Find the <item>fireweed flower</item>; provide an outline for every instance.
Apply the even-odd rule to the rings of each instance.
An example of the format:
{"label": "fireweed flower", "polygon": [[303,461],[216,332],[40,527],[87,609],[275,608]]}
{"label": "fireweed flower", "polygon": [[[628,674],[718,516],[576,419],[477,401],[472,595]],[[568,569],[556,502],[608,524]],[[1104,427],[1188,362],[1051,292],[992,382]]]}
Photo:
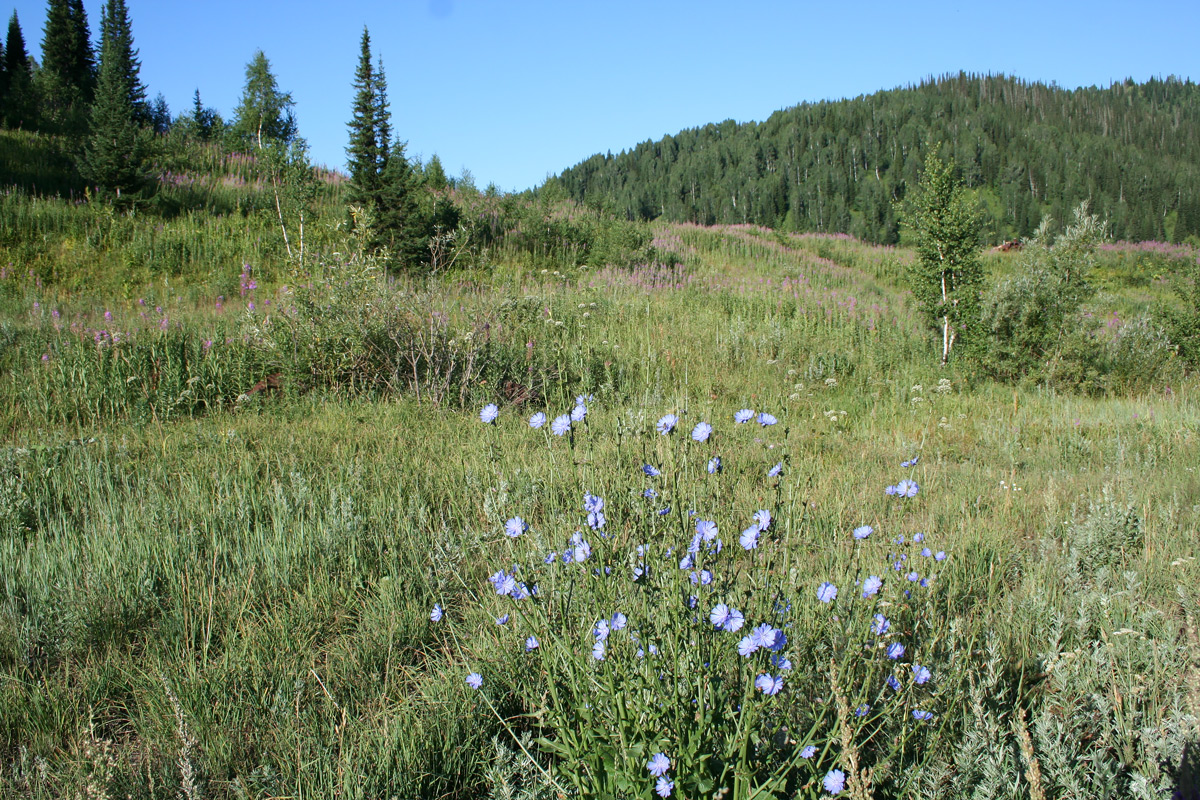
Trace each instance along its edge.
{"label": "fireweed flower", "polygon": [[444,612],[440,604],[435,604],[432,609],[429,616],[431,621],[436,622],[441,621],[444,615]]}
{"label": "fireweed flower", "polygon": [[544,426],[547,420],[547,415],[543,412],[537,412],[530,417],[529,421],[529,425],[531,428],[538,429]]}
{"label": "fireweed flower", "polygon": [[656,423],[656,428],[661,435],[667,435],[672,432],[678,421],[678,417],[674,414],[666,414]]}
{"label": "fireweed flower", "polygon": [[754,410],[750,409],[742,409],[735,413],[734,417],[735,423],[740,424],[747,423],[756,416]]}
{"label": "fireweed flower", "polygon": [[766,510],[759,510],[754,513],[753,517],[760,531],[764,531],[768,529],[771,523],[772,519],[771,513]]}
{"label": "fireweed flower", "polygon": [[779,476],[782,472],[783,465],[781,461],[774,466],[767,472],[768,477],[775,477]]}
{"label": "fireweed flower", "polygon": [[505,534],[511,538],[515,538],[519,536],[527,530],[528,526],[522,518],[518,516],[506,521],[505,528]]}
{"label": "fireweed flower", "polygon": [[493,423],[498,416],[499,412],[498,406],[495,404],[487,404],[480,412],[480,418],[484,423],[489,424]]}
{"label": "fireweed flower", "polygon": [[779,693],[783,686],[783,680],[782,676],[774,677],[768,674],[761,674],[756,678],[754,686],[766,695],[773,696]]}
{"label": "fireweed flower", "polygon": [[652,777],[659,777],[665,775],[670,768],[670,760],[664,753],[660,752],[653,755],[647,764],[647,768]]}
{"label": "fireweed flower", "polygon": [[709,438],[713,431],[711,424],[702,421],[695,425],[691,433],[691,438],[696,441],[701,443],[705,442]]}
{"label": "fireweed flower", "polygon": [[845,782],[845,775],[843,771],[837,769],[833,769],[827,773],[823,779],[823,787],[832,795],[837,795],[843,790]]}
{"label": "fireweed flower", "polygon": [[526,652],[530,652],[535,649],[539,648],[539,642],[535,637],[531,635],[526,640],[525,644],[525,648]]}
{"label": "fireweed flower", "polygon": [[564,436],[570,431],[571,427],[570,415],[560,415],[554,419],[551,425],[551,429],[554,434],[558,436]]}
{"label": "fireweed flower", "polygon": [[894,642],[889,645],[886,651],[887,657],[892,660],[898,660],[903,657],[905,650],[904,645],[898,642]]}
{"label": "fireweed flower", "polygon": [[877,576],[871,574],[863,583],[862,597],[867,600],[879,592],[882,586],[882,580]]}
{"label": "fireweed flower", "polygon": [[481,674],[472,672],[465,679],[466,684],[470,687],[477,690],[481,687],[483,680]]}
{"label": "fireweed flower", "polygon": [[918,664],[912,664],[912,670],[914,674],[914,682],[918,685],[922,685],[926,683],[930,680],[931,676],[929,669]]}
{"label": "fireweed flower", "polygon": [[670,796],[674,788],[673,780],[668,775],[662,775],[656,780],[655,792],[662,798],[666,798]]}
{"label": "fireweed flower", "polygon": [[661,475],[661,472],[655,467],[649,464],[645,464],[641,467],[644,474],[650,477],[657,477]]}
{"label": "fireweed flower", "polygon": [[875,530],[869,525],[864,525],[857,528],[853,531],[853,535],[856,540],[862,540],[868,538]]}
{"label": "fireweed flower", "polygon": [[704,541],[711,541],[717,537],[718,533],[718,527],[715,522],[706,520],[701,520],[697,522],[696,529],[697,534],[703,537]]}
{"label": "fireweed flower", "polygon": [[902,497],[909,498],[915,497],[919,491],[919,487],[917,483],[909,479],[902,479],[896,486],[896,490],[895,494]]}
{"label": "fireweed flower", "polygon": [[707,470],[709,474],[717,474],[721,472],[723,467],[720,456],[715,456],[709,460],[707,466]]}
{"label": "fireweed flower", "polygon": [[743,531],[739,538],[739,542],[744,549],[749,550],[757,548],[758,544],[758,538],[760,531],[757,525],[752,526]]}
{"label": "fireweed flower", "polygon": [[772,415],[766,412],[760,412],[758,415],[757,420],[761,426],[765,427],[777,424],[778,420]]}
{"label": "fireweed flower", "polygon": [[823,582],[818,589],[817,593],[817,597],[820,602],[828,604],[836,598],[838,591],[837,587],[833,584],[829,582]]}
{"label": "fireweed flower", "polygon": [[890,623],[883,614],[874,614],[873,621],[871,627],[871,632],[876,635],[884,635],[890,628]]}
{"label": "fireweed flower", "polygon": [[581,405],[576,405],[570,413],[570,419],[574,422],[582,422],[587,414],[587,409],[586,405],[579,404]]}

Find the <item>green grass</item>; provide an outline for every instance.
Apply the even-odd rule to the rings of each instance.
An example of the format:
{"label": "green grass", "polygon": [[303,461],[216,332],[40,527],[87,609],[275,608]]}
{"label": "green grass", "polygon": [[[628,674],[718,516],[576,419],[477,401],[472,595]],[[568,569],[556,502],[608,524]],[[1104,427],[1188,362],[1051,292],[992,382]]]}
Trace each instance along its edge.
{"label": "green grass", "polygon": [[[448,797],[653,796],[646,760],[660,750],[671,757],[676,796],[818,796],[827,771],[874,770],[845,791],[873,797],[1167,796],[1187,785],[1200,732],[1200,667],[1197,663],[1200,395],[1194,377],[1134,394],[1086,397],[992,384],[937,366],[937,355],[899,283],[907,253],[832,237],[784,237],[744,226],[656,228],[657,262],[620,269],[508,256],[434,281],[386,280],[362,264],[322,263],[297,282],[267,240],[270,218],[234,213],[177,216],[156,234],[142,220],[10,194],[0,211],[27,233],[3,239],[13,266],[0,281],[0,421],[0,795],[16,797]],[[713,589],[695,587],[678,565],[695,530],[689,509],[718,523],[725,549],[696,556],[714,573]],[[736,652],[738,638],[768,619],[786,631],[791,672]],[[907,655],[896,662],[862,649],[873,613],[886,613]],[[584,392],[596,397],[569,438],[528,427],[530,413],[566,414]],[[519,602],[495,594],[487,576],[516,565],[539,597]],[[743,632],[715,633],[706,616],[718,599],[746,613]],[[583,566],[543,563],[580,530],[593,551]],[[620,610],[630,621],[595,662],[593,625]],[[775,516],[754,552],[737,543],[757,508]],[[586,527],[583,492],[605,498],[606,537]],[[265,238],[245,297],[238,276],[257,230]],[[743,406],[776,414],[778,426],[734,425]],[[922,589],[891,568],[901,552],[932,582]],[[763,671],[784,675],[784,691],[770,699],[752,688]],[[283,374],[282,394],[240,395],[271,372]],[[885,577],[885,590],[868,603],[854,583],[871,573]],[[902,502],[882,490],[904,477],[918,481],[920,494]],[[158,256],[161,240],[196,243],[194,256]],[[653,426],[667,412],[680,414],[679,431],[662,437]],[[530,530],[515,540],[503,535],[505,520],[520,515]],[[491,401],[501,405],[496,426],[483,425],[477,411]],[[717,430],[703,445],[687,435],[703,419]],[[840,587],[833,605],[815,599],[824,580]],[[67,278],[96,258],[98,281]],[[930,684],[912,682],[911,662],[931,668]],[[945,562],[920,556],[917,531]],[[876,532],[858,543],[850,531],[866,523]],[[484,676],[479,692],[463,683],[471,671]],[[636,657],[652,641],[661,655]]]}

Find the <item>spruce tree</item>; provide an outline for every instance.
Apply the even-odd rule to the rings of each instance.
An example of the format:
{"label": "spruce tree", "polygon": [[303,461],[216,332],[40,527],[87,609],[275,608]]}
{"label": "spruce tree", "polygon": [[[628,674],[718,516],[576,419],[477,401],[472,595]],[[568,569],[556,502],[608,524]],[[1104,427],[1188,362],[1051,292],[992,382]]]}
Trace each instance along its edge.
{"label": "spruce tree", "polygon": [[126,82],[129,88],[129,103],[134,110],[134,118],[140,124],[150,124],[151,117],[146,88],[140,77],[140,62],[137,49],[133,45],[133,39],[129,15],[125,0],[108,0],[103,8],[101,24],[101,51],[103,60],[106,52],[111,50],[110,58],[114,59],[126,74]]}
{"label": "spruce tree", "polygon": [[81,132],[86,123],[87,110],[94,98],[96,86],[96,68],[85,11],[82,0],[49,0],[42,49],[42,67],[39,71],[44,115],[52,130],[60,132]]}
{"label": "spruce tree", "polygon": [[[79,166],[80,173],[87,180],[119,196],[139,188],[143,180],[144,143],[139,130],[139,115],[135,102],[139,95],[136,54],[132,46],[132,36],[124,0],[108,0],[104,8],[100,71],[96,97],[91,116],[91,134]],[[144,89],[140,91],[144,104]]]}
{"label": "spruce tree", "polygon": [[36,110],[35,93],[32,76],[32,71],[17,14],[14,10],[9,22],[4,53],[5,69],[7,88],[3,110],[3,121],[6,127],[14,129],[36,127]]}
{"label": "spruce tree", "polygon": [[249,144],[262,150],[264,142],[275,141],[282,143],[290,142],[297,134],[297,126],[293,112],[294,102],[290,93],[280,91],[276,80],[270,69],[270,64],[263,51],[258,50],[246,68],[246,84],[236,110],[231,133],[241,144]]}
{"label": "spruce tree", "polygon": [[404,153],[404,144],[393,142],[385,71],[381,59],[372,66],[369,31],[365,27],[360,46],[360,57],[354,80],[355,96],[349,124],[350,142],[347,148],[351,177],[350,204],[369,212],[371,224],[370,248],[377,250],[385,249],[401,264],[414,264],[426,259],[427,224],[417,202],[417,187],[414,172]]}
{"label": "spruce tree", "polygon": [[381,167],[378,119],[376,115],[377,107],[376,78],[371,59],[369,31],[364,27],[360,45],[361,51],[353,85],[355,93],[352,109],[352,120],[348,123],[349,135],[349,144],[346,149],[350,182],[347,199],[351,206],[370,207],[374,202],[378,191]]}

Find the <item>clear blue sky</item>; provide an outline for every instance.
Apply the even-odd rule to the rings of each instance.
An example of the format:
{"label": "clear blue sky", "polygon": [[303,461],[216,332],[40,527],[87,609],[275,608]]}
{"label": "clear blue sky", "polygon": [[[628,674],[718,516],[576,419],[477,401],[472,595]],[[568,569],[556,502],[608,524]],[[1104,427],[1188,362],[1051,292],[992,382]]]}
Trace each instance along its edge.
{"label": "clear blue sky", "polygon": [[[266,52],[281,87],[293,93],[301,133],[311,144],[314,161],[342,168],[359,40],[365,23],[387,71],[395,132],[408,143],[409,154],[427,158],[436,151],[450,175],[469,167],[481,189],[491,181],[504,190],[522,190],[596,152],[618,151],[706,122],[763,120],[776,110],[803,102],[858,96],[950,71],[999,72],[1072,88],[1169,74],[1200,81],[1200,2],[1189,0],[1129,2],[891,2],[643,0],[608,2],[569,0],[368,0],[333,2],[309,0],[127,0],[146,85],[166,97],[174,114],[187,110],[197,87],[205,103],[229,116],[242,90],[245,64],[259,47]],[[39,59],[46,0],[9,1],[18,12],[30,51]],[[102,0],[84,0],[95,40]]]}

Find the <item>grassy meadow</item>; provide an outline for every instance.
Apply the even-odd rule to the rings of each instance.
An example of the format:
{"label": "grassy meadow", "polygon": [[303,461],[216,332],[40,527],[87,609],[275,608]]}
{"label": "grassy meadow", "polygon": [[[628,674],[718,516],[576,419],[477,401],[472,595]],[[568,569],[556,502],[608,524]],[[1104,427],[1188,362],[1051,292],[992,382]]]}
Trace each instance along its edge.
{"label": "grassy meadow", "polygon": [[[1093,396],[993,383],[961,368],[938,366],[938,348],[900,287],[908,252],[834,236],[786,235],[751,226],[661,225],[653,229],[652,258],[630,267],[585,265],[498,242],[471,267],[424,279],[391,276],[350,251],[338,256],[336,185],[309,233],[321,257],[298,267],[281,258],[270,216],[240,211],[260,190],[202,177],[163,188],[164,195],[206,186],[212,209],[145,220],[12,192],[0,198],[0,431],[0,796],[17,798],[804,797],[1057,798],[1196,797],[1200,770],[1200,387],[1193,376]],[[1123,250],[1107,262],[1094,313],[1129,315],[1168,291]],[[991,255],[993,276],[1011,263]]]}

